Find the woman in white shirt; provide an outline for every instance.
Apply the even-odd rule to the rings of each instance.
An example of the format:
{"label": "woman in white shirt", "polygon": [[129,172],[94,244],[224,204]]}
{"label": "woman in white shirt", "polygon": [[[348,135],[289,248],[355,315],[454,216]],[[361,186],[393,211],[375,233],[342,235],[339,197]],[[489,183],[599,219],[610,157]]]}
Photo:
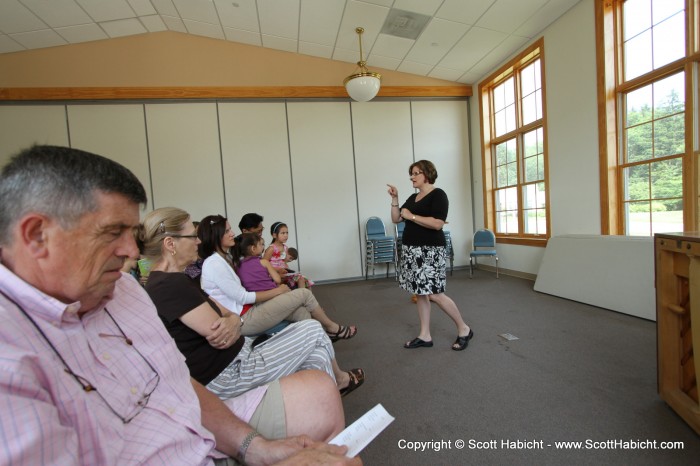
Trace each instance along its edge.
{"label": "woman in white shirt", "polygon": [[201,286],[206,293],[232,311],[240,315],[244,323],[241,332],[245,336],[261,334],[285,320],[293,322],[313,318],[319,321],[332,341],[353,338],[357,332],[356,326],[340,325],[329,318],[310,290],[306,288],[291,290],[284,283],[268,291],[250,292],[245,289],[233,268],[228,252],[235,243],[235,238],[228,220],[220,215],[206,216],[200,223],[197,234],[201,242],[199,246],[199,256],[205,260],[202,265]]}

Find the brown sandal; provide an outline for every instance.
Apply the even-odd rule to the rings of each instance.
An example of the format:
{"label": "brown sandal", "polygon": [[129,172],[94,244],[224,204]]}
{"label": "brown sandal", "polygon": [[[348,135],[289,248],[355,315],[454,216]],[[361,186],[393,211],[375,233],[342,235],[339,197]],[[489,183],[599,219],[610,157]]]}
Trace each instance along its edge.
{"label": "brown sandal", "polygon": [[339,389],[341,397],[345,396],[357,388],[362,385],[365,379],[365,375],[364,371],[360,368],[356,368],[351,370],[347,372],[349,376],[349,383],[347,387]]}
{"label": "brown sandal", "polygon": [[353,326],[347,326],[339,325],[338,331],[334,333],[326,331],[327,334],[332,342],[335,342],[341,339],[349,339],[355,336],[357,332],[357,328]]}

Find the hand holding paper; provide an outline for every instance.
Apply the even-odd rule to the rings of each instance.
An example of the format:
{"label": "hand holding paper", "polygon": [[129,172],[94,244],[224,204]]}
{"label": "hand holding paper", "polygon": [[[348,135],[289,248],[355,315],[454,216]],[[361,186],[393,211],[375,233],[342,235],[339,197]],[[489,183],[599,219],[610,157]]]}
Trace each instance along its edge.
{"label": "hand holding paper", "polygon": [[349,448],[346,456],[353,457],[359,454],[364,448],[368,444],[395,419],[385,409],[381,404],[377,405],[357,420],[328,443],[336,445],[345,445]]}

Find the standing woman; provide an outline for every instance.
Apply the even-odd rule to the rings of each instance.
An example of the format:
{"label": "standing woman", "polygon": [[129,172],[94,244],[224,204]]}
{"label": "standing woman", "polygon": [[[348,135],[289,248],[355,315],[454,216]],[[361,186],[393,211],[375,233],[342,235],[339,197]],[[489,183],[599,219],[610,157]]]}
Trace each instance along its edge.
{"label": "standing woman", "polygon": [[400,288],[417,295],[417,306],[421,328],[419,336],[404,344],[404,348],[432,347],[433,343],[430,331],[431,301],[435,302],[454,322],[457,328],[458,336],[451,348],[456,351],[465,350],[474,333],[464,321],[454,301],[444,293],[446,285],[446,241],[442,229],[447,218],[449,202],[445,192],[434,186],[438,173],[431,161],[421,160],[410,165],[408,172],[413,185],[419,191],[410,196],[403,205],[399,206],[397,187],[388,184],[388,192],[391,198],[391,215],[393,223],[406,222],[403,234],[399,279]]}

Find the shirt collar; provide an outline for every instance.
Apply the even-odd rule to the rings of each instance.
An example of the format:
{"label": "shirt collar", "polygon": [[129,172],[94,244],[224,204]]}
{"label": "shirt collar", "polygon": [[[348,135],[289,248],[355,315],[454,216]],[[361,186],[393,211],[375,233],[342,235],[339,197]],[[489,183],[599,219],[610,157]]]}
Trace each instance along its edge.
{"label": "shirt collar", "polygon": [[44,293],[15,274],[2,264],[0,264],[0,289],[11,298],[33,315],[36,315],[59,326],[64,319],[72,319],[76,317],[81,305],[79,301],[67,304],[55,298]]}

